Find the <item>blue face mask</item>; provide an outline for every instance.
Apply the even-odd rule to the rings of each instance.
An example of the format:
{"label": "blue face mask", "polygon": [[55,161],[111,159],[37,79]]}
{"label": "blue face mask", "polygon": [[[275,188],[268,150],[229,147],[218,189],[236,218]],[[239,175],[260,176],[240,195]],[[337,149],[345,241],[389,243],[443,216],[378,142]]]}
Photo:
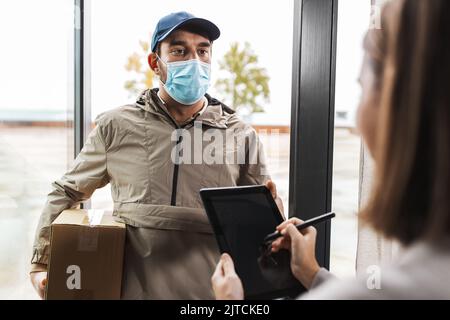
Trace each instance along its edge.
{"label": "blue face mask", "polygon": [[210,78],[211,68],[210,64],[202,62],[196,59],[192,59],[194,60],[171,62],[165,62],[167,69],[167,79],[164,85],[164,87],[168,94],[177,102],[184,105],[192,105],[199,101],[206,93],[210,85]]}

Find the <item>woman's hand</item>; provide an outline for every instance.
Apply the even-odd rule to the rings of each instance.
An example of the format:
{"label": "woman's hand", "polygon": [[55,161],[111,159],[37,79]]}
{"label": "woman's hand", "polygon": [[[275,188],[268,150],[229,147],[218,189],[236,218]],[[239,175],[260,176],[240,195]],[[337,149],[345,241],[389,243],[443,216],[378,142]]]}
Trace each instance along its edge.
{"label": "woman's hand", "polygon": [[214,292],[217,300],[243,300],[244,296],[243,288],[242,283],[238,275],[236,274],[233,261],[231,257],[228,254],[224,253],[221,258],[211,279]]}
{"label": "woman's hand", "polygon": [[47,280],[47,272],[33,272],[31,273],[30,274],[30,278],[33,286],[40,297],[42,299],[44,299],[45,289],[46,284]]}
{"label": "woman's hand", "polygon": [[291,218],[278,226],[277,229],[283,236],[275,240],[272,244],[272,251],[276,252],[282,249],[288,249],[291,253],[291,269],[293,274],[302,284],[305,288],[309,289],[316,274],[319,271],[320,267],[315,257],[315,247],[317,231],[314,227],[309,227],[299,232],[295,225],[302,223],[303,221],[297,218]]}
{"label": "woman's hand", "polygon": [[278,197],[276,185],[272,180],[268,180],[265,185],[268,188],[272,195],[278,207],[280,212],[283,216],[284,220],[285,219],[284,214],[284,207],[282,201],[280,197]]}

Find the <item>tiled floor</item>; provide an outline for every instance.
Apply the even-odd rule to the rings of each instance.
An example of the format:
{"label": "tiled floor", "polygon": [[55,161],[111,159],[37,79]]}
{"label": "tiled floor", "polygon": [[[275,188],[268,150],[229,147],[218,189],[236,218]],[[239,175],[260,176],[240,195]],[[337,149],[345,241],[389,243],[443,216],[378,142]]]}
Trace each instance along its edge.
{"label": "tiled floor", "polygon": [[[28,272],[31,250],[36,224],[45,201],[46,194],[50,191],[50,183],[64,173],[70,155],[67,151],[70,140],[69,130],[58,128],[0,128],[0,299],[36,299],[37,297],[29,281]],[[344,129],[336,129],[333,193],[333,210],[338,214],[332,225],[331,270],[339,275],[350,275],[354,273],[354,263],[356,248],[356,219],[360,138]],[[289,135],[282,135],[276,138],[270,137],[264,141],[272,177],[277,184],[281,196],[287,204],[289,173]],[[109,186],[95,192],[93,203],[95,207],[103,207],[110,204]]]}

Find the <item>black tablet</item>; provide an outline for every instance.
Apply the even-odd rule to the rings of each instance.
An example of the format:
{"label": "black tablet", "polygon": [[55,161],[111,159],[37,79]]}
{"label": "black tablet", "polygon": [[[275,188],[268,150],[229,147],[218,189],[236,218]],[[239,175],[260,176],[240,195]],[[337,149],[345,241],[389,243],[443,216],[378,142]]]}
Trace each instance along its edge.
{"label": "black tablet", "polygon": [[283,222],[283,218],[269,190],[264,185],[254,186],[233,187],[225,188],[211,188],[201,189],[200,193],[206,212],[215,234],[221,253],[227,252],[232,256],[237,273],[242,280],[246,299],[273,299],[289,297],[295,297],[305,290],[293,276],[290,269],[290,258],[288,250],[282,250],[277,254],[273,255],[262,246],[264,238],[275,230],[278,225]]}

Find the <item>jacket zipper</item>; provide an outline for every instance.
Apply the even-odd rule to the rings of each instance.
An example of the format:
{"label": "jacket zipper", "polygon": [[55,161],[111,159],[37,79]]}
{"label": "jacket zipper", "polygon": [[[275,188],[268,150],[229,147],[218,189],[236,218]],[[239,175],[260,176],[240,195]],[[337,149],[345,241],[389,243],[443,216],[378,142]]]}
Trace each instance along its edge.
{"label": "jacket zipper", "polygon": [[[170,206],[176,206],[176,202],[177,196],[176,198],[178,179],[179,169],[178,158],[176,162],[174,165],[174,169],[172,183],[172,190]],[[172,117],[165,112],[165,110],[161,110],[165,113],[166,113],[169,119],[173,124],[176,130],[177,129],[181,129],[188,125],[189,124],[187,124],[182,127],[180,127],[176,121],[174,121]],[[182,142],[183,138],[182,136],[179,136],[176,143],[177,153],[178,156],[178,145]],[[209,104],[209,99],[208,101],[208,106]]]}
{"label": "jacket zipper", "polygon": [[[176,206],[176,196],[177,190],[178,176],[179,168],[178,159],[175,160],[177,160],[174,165],[173,179],[172,186],[171,202],[171,206]],[[182,141],[182,136],[180,135],[177,140],[176,145],[177,151],[176,149],[177,154],[176,152],[177,158],[179,153],[178,147],[179,145]]]}
{"label": "jacket zipper", "polygon": [[[172,206],[176,206],[176,196],[178,180],[178,176],[179,168],[178,159],[175,160],[177,160],[174,164],[174,168],[172,182],[172,189],[170,205]],[[167,117],[172,124],[173,124],[175,129],[181,129],[181,127],[174,121],[170,115],[165,112],[165,110],[161,110],[165,113],[166,113]],[[176,153],[178,156],[178,146],[182,141],[182,136],[178,136],[176,144],[175,146],[177,149],[177,153]]]}

